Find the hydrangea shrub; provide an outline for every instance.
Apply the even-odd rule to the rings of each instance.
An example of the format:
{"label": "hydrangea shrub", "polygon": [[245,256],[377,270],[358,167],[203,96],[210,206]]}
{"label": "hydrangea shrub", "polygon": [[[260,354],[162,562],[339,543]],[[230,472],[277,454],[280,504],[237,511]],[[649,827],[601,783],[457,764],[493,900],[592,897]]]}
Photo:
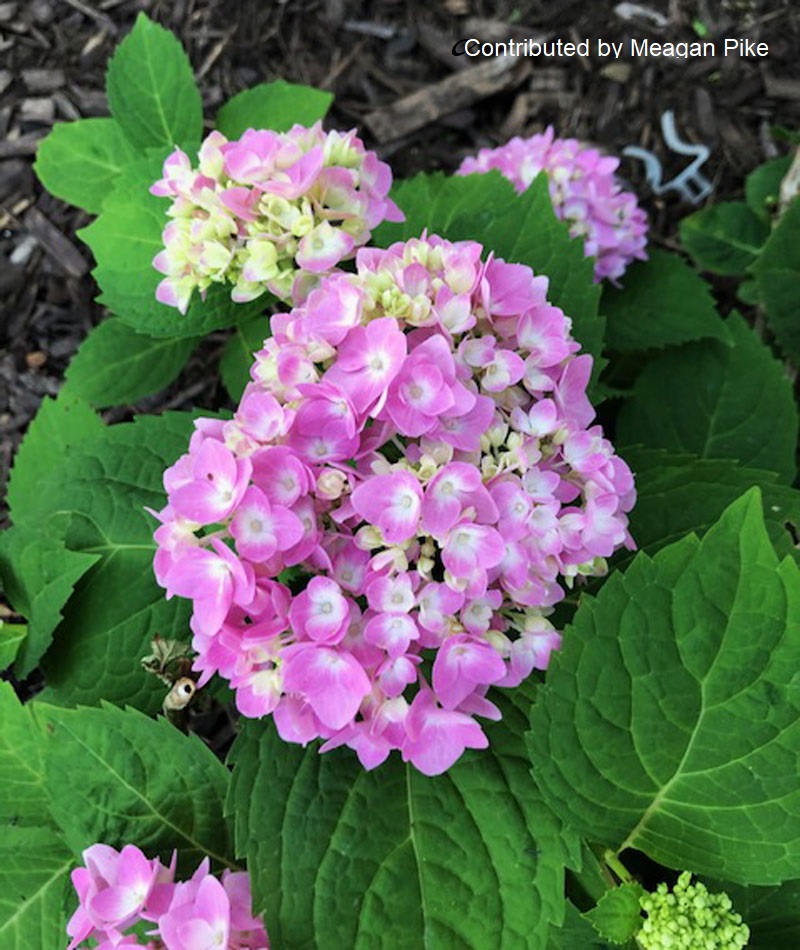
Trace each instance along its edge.
{"label": "hydrangea shrub", "polygon": [[[120,851],[99,842],[82,852],[83,865],[71,872],[71,880],[80,903],[67,924],[67,933],[72,939],[67,950],[75,950],[91,937],[104,950],[128,946],[182,950],[222,947],[232,950],[269,950],[268,936],[260,918],[252,916],[250,885],[247,873],[225,870],[220,879],[211,874],[208,857],[203,860],[187,881],[175,881],[176,854],[166,868],[158,859],[148,859],[138,847],[129,843]],[[143,945],[133,931],[139,923],[146,925],[148,940]]]}
{"label": "hydrangea shrub", "polygon": [[296,124],[286,133],[249,129],[237,140],[229,141],[219,132],[213,132],[202,142],[196,169],[180,148],[165,160],[162,178],[149,189],[153,195],[174,199],[167,213],[171,220],[162,233],[165,249],[154,258],[154,267],[166,276],[157,286],[156,299],[185,313],[194,289],[203,294],[212,283],[232,283],[231,300],[246,303],[269,291],[281,300],[289,299],[303,278],[328,272],[370,239],[370,229],[385,219],[397,220],[403,216],[387,196],[391,183],[391,169],[365,148],[353,130],[343,135],[335,131],[325,133],[319,122],[309,129]]}
{"label": "hydrangea shrub", "polygon": [[568,222],[571,236],[582,239],[586,255],[595,258],[595,279],[617,281],[631,262],[646,259],[647,218],[634,193],[624,190],[615,173],[620,161],[574,139],[557,139],[552,125],[543,132],[524,139],[515,136],[507,143],[494,149],[483,148],[473,157],[465,157],[458,170],[459,174],[483,173],[496,168],[522,193],[540,173],[546,174],[554,210],[559,218]]}
{"label": "hydrangea shrub", "polygon": [[[796,947],[800,824],[796,682],[799,659],[797,405],[782,361],[795,352],[792,317],[797,291],[798,203],[783,186],[790,156],[752,172],[741,204],[688,217],[681,236],[696,265],[734,278],[744,311],[722,315],[700,271],[679,254],[656,250],[642,260],[644,218],[619,188],[612,157],[545,132],[516,173],[425,175],[399,182],[353,132],[322,125],[330,95],[281,82],[261,85],[226,102],[203,139],[201,100],[187,59],[175,38],[142,15],[109,64],[110,117],[59,125],[40,147],[36,169],[50,191],[97,216],[82,233],[98,263],[94,275],[109,315],[80,346],[58,398],[45,400],[15,458],[7,493],[11,527],[0,534],[0,580],[12,610],[0,627],[0,664],[13,684],[43,674],[47,690],[21,706],[10,684],[0,684],[0,945],[10,948],[143,946],[152,950],[318,946],[535,947]],[[162,391],[179,374],[195,344],[211,331],[227,340],[207,370],[228,388],[216,405],[107,424],[97,410]]]}
{"label": "hydrangea shrub", "polygon": [[[321,735],[327,749],[350,744],[367,767],[376,767],[393,748],[427,774],[443,772],[468,748],[487,745],[473,714],[497,718],[500,712],[484,697],[489,685],[513,687],[546,662],[561,638],[546,616],[576,578],[602,574],[616,546],[633,547],[626,518],[635,498],[632,475],[597,425],[585,392],[592,358],[578,355],[568,316],[547,301],[547,281],[523,265],[507,264],[474,242],[453,243],[431,236],[357,254],[356,273],[328,276],[300,307],[271,317],[272,336],[256,357],[250,382],[231,421],[199,420],[188,451],[164,474],[169,504],[160,514],[156,575],[169,594],[193,598],[192,625],[201,684],[220,671],[236,690],[238,708],[246,716],[273,714],[282,737],[303,744]],[[279,579],[288,568],[302,573],[309,583],[296,597]],[[425,657],[433,662],[427,678],[419,667]]]}

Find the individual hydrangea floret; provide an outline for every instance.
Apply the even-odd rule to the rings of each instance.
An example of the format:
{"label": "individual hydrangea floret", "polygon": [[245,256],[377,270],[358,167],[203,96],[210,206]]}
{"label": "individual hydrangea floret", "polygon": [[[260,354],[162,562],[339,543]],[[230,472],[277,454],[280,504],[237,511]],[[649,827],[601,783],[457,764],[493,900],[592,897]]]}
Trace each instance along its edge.
{"label": "individual hydrangea floret", "polygon": [[484,748],[488,741],[475,717],[498,719],[501,713],[486,695],[491,686],[512,687],[544,667],[561,638],[547,617],[576,579],[606,572],[606,560],[620,544],[633,549],[626,517],[636,498],[631,473],[604,435],[586,395],[593,359],[579,354],[567,315],[547,301],[548,281],[525,266],[496,259],[475,242],[451,243],[433,236],[357,253],[357,273],[330,275],[298,308],[271,317],[272,335],[258,354],[238,410],[230,421],[199,419],[186,453],[164,475],[169,504],[158,514],[156,578],[168,593],[193,599],[193,643],[201,685],[217,672],[231,683],[240,713],[254,718],[272,714],[283,739],[303,744],[322,737],[325,751],[344,744],[355,750],[366,769],[379,765],[394,749],[427,775],[443,772],[468,748]]}
{"label": "individual hydrangea floret", "polygon": [[515,137],[501,147],[480,149],[476,157],[465,158],[457,172],[462,175],[498,169],[522,194],[541,171],[546,173],[553,207],[557,216],[569,223],[571,237],[583,239],[586,256],[595,257],[595,281],[609,279],[615,283],[634,259],[646,260],[647,219],[634,194],[623,190],[615,174],[619,161],[573,139],[557,139],[551,126],[544,132],[525,139]]}
{"label": "individual hydrangea floret", "polygon": [[740,915],[733,911],[731,900],[724,892],[711,894],[701,882],[691,883],[691,872],[682,872],[671,892],[665,883],[658,884],[656,892],[642,896],[640,903],[646,917],[637,936],[638,942],[648,950],[739,950],[747,946],[750,934]]}
{"label": "individual hydrangea floret", "polygon": [[163,231],[164,248],[152,262],[165,277],[157,287],[156,299],[185,313],[195,289],[203,296],[212,283],[232,284],[231,297],[236,302],[249,302],[268,290],[284,301],[304,295],[319,275],[331,270],[369,240],[372,229],[383,220],[400,221],[404,218],[388,195],[392,179],[390,168],[366,148],[354,132],[324,132],[319,122],[310,128],[296,125],[286,133],[249,129],[238,140],[229,141],[218,131],[210,133],[200,148],[197,168],[183,151],[177,148],[164,162],[163,177],[150,188],[152,194],[174,199],[167,213],[171,219]]}
{"label": "individual hydrangea floret", "polygon": [[[227,950],[269,950],[268,936],[261,919],[252,915],[250,881],[247,873],[224,870],[220,881],[210,874],[208,858],[204,859],[190,879],[182,882],[175,880],[176,858],[174,852],[170,866],[164,867],[158,859],[148,859],[135,845],[127,845],[120,852],[104,844],[95,844],[83,852],[84,865],[73,871],[71,877],[80,903],[67,925],[67,934],[72,938],[67,950],[83,946],[91,939],[98,950],[111,950],[118,947],[144,947],[148,950],[211,950],[218,947]],[[143,921],[148,936],[154,938],[142,943],[133,930],[141,934]]]}

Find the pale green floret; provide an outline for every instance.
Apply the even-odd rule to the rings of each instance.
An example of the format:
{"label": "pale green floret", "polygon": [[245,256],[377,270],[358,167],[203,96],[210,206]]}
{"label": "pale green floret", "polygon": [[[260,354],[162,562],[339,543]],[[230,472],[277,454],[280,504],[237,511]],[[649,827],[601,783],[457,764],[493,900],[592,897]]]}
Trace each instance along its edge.
{"label": "pale green floret", "polygon": [[644,950],[742,950],[747,944],[750,934],[740,915],[734,912],[729,896],[724,893],[711,894],[701,882],[691,884],[691,872],[683,872],[671,893],[665,883],[660,884],[655,892],[641,897],[640,905],[647,916],[636,938]]}

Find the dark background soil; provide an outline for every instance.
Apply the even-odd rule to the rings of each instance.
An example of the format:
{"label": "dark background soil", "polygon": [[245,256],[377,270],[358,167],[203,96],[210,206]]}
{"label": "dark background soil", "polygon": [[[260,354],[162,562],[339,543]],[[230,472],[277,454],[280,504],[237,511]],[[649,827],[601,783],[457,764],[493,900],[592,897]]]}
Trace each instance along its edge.
{"label": "dark background soil", "polygon": [[[104,85],[105,63],[141,9],[177,33],[198,73],[208,119],[229,96],[257,82],[277,78],[319,86],[337,95],[328,125],[360,129],[368,146],[392,163],[397,178],[432,169],[454,170],[465,155],[518,134],[529,135],[552,123],[558,134],[591,140],[618,155],[626,145],[639,144],[661,156],[668,179],[688,161],[666,151],[661,138],[660,116],[672,109],[681,139],[707,144],[712,154],[704,170],[714,184],[713,201],[739,196],[745,173],[789,147],[771,135],[771,127],[800,128],[800,15],[795,0],[644,1],[645,12],[631,16],[627,4],[581,0],[374,2],[351,0],[288,0],[282,3],[253,0],[0,0],[0,484],[4,484],[13,451],[44,394],[56,394],[69,359],[89,329],[103,317],[95,302],[89,252],[74,235],[89,217],[44,193],[31,170],[37,142],[55,122],[108,114]],[[711,41],[738,35],[770,44],[767,59],[709,58],[691,61],[659,59],[562,59],[492,62],[451,54],[455,41],[473,36],[483,40],[606,39],[698,40],[698,29]],[[207,341],[170,390],[138,405],[147,411],[219,403],[221,396],[208,366],[223,338]],[[672,245],[677,221],[693,208],[673,196],[658,198],[646,184],[640,162],[623,158],[621,172],[637,190],[651,218],[654,242]],[[122,419],[131,407],[110,411],[109,418]]]}

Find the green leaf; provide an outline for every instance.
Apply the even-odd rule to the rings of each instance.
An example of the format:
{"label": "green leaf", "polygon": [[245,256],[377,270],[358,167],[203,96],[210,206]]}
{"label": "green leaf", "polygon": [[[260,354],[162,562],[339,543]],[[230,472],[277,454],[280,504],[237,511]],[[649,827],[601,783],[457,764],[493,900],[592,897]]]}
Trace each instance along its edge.
{"label": "green leaf", "polygon": [[66,900],[70,890],[69,873],[75,862],[72,855],[56,832],[48,828],[22,828],[4,827],[0,843],[0,945],[6,950],[32,950],[36,948],[63,947],[66,943]]}
{"label": "green leaf", "polygon": [[42,481],[60,464],[73,448],[86,439],[103,431],[103,423],[87,404],[68,394],[60,394],[57,400],[45,397],[16,454],[8,485],[7,498],[12,520],[16,525],[39,524],[41,512],[49,508],[47,499],[42,492]]}
{"label": "green leaf", "polygon": [[156,146],[170,147],[198,140],[202,134],[202,105],[190,62],[175,36],[140,13],[132,30],[118,47],[108,66],[107,91],[111,112],[131,142],[140,148]]}
{"label": "green leaf", "polygon": [[604,940],[600,938],[592,926],[571,901],[567,901],[565,918],[563,926],[557,929],[553,927],[545,950],[608,950],[609,944]]}
{"label": "green leaf", "polygon": [[651,554],[691,532],[701,535],[717,521],[724,509],[749,488],[759,486],[762,495],[764,519],[770,539],[780,557],[790,554],[798,560],[800,555],[787,523],[800,535],[800,491],[777,483],[777,473],[746,468],[730,460],[707,460],[688,455],[674,456],[663,451],[635,447],[624,451],[624,457],[635,474],[637,497],[636,504],[630,515],[630,531],[639,548]]}
{"label": "green leaf", "polygon": [[607,318],[606,342],[608,349],[619,351],[640,351],[674,345],[705,338],[714,338],[724,342],[731,342],[728,329],[717,313],[709,287],[678,255],[658,250],[650,250],[648,261],[634,263],[626,271],[622,289],[605,284],[600,308]]}
{"label": "green leaf", "polygon": [[800,661],[800,570],[790,558],[779,563],[765,530],[757,488],[733,503],[700,542],[691,535],[650,557],[641,552],[626,571],[612,574],[596,598],[583,598],[559,654],[554,659],[532,715],[529,743],[535,776],[546,800],[570,827],[587,838],[619,851],[632,846],[667,867],[684,868],[739,882],[774,884],[796,874],[800,855],[800,790],[796,779],[800,750],[800,695],[797,672]]}
{"label": "green leaf", "polygon": [[743,202],[722,202],[698,211],[684,219],[680,225],[680,238],[687,251],[701,268],[721,275],[742,275],[755,260],[769,233],[769,225]]}
{"label": "green leaf", "polygon": [[45,756],[52,813],[75,854],[99,840],[118,848],[134,841],[148,856],[157,853],[168,860],[171,849],[178,849],[184,866],[193,869],[208,854],[217,864],[232,867],[232,837],[222,810],[230,776],[226,768],[197,736],[183,734],[162,717],[153,720],[132,709],[123,710],[107,705],[100,709],[80,708],[75,711],[43,706],[38,710],[50,730]]}
{"label": "green leaf", "polygon": [[44,734],[31,715],[31,704],[24,706],[18,700],[11,685],[0,681],[0,721],[2,725],[0,732],[0,826],[5,831],[9,826],[22,827],[41,827],[50,823],[48,794],[43,759]]}
{"label": "green leaf", "polygon": [[768,223],[778,201],[781,181],[791,166],[791,156],[783,156],[766,161],[747,176],[745,184],[745,193],[747,204],[754,213]]}
{"label": "green leaf", "polygon": [[263,311],[263,300],[242,305],[231,302],[229,286],[215,285],[209,288],[205,302],[195,293],[186,315],[157,301],[155,295],[157,286],[163,276],[152,267],[152,260],[163,248],[161,233],[168,221],[166,200],[149,194],[149,186],[161,175],[160,168],[164,156],[159,153],[150,153],[147,157],[131,165],[121,183],[109,196],[98,219],[78,234],[91,248],[98,265],[92,273],[102,291],[98,299],[135,331],[155,337],[197,337],[216,329],[233,325]]}
{"label": "green leaf", "polygon": [[731,899],[734,911],[739,914],[750,929],[750,938],[747,944],[747,950],[795,950],[800,944],[800,880],[787,881],[783,885],[770,887],[744,886],[704,879],[710,891],[725,891]]}
{"label": "green leaf", "polygon": [[622,406],[618,420],[617,443],[621,446],[638,443],[675,452],[687,452],[703,458],[737,459],[743,465],[775,471],[788,483],[794,479],[798,415],[790,384],[781,365],[738,315],[734,313],[727,322],[734,344],[731,348],[716,341],[704,341],[666,352],[647,364],[636,383],[632,397]]}
{"label": "green leaf", "polygon": [[137,151],[124,135],[118,121],[108,118],[89,118],[67,123],[58,123],[38,146],[34,169],[42,184],[55,196],[71,204],[95,214],[101,210],[103,202],[123,169],[137,157]]}
{"label": "green leaf", "polygon": [[41,488],[54,510],[64,511],[69,517],[64,540],[69,549],[99,556],[99,562],[83,577],[63,611],[64,619],[56,633],[55,642],[43,661],[48,683],[47,698],[61,704],[96,704],[102,699],[155,711],[160,707],[165,691],[163,684],[140,668],[140,658],[148,652],[151,639],[157,632],[169,639],[186,639],[190,604],[179,598],[168,601],[153,577],[155,519],[143,509],[147,506],[157,510],[164,506],[163,470],[186,450],[193,427],[191,414],[169,413],[107,428],[101,436],[85,442]]}
{"label": "green leaf", "polygon": [[800,295],[800,200],[795,199],[782,216],[778,224],[773,230],[752,270],[758,285],[759,296],[766,310],[767,322],[784,353],[796,361],[800,358],[800,316],[798,312],[798,299]]}
{"label": "green leaf", "polygon": [[606,892],[595,907],[584,915],[601,937],[616,945],[622,944],[631,939],[640,928],[643,920],[640,908],[640,898],[646,892],[639,884],[625,883]]}
{"label": "green leaf", "polygon": [[757,282],[751,278],[742,282],[736,289],[737,298],[743,303],[749,306],[758,306],[760,303],[759,291]]}
{"label": "green leaf", "polygon": [[271,723],[247,722],[232,751],[234,767],[228,809],[235,817],[237,851],[247,855],[256,912],[265,908],[271,938],[277,946],[350,947],[356,949],[383,946],[388,933],[393,945],[415,947],[544,947],[550,921],[560,924],[564,911],[564,866],[579,861],[579,843],[544,806],[531,783],[521,737],[530,700],[523,687],[501,700],[505,722],[487,728],[491,746],[486,752],[468,754],[446,774],[430,780],[393,757],[375,771],[366,772],[349,749],[323,754],[280,741]]}
{"label": "green leaf", "polygon": [[33,671],[50,645],[55,629],[62,618],[62,610],[73,592],[74,585],[99,560],[99,555],[66,550],[62,540],[52,531],[29,528],[13,527],[0,535],[0,580],[7,595],[16,610],[28,620],[27,636],[21,644],[15,667],[16,675],[23,679]]}
{"label": "green leaf", "polygon": [[246,385],[251,380],[250,370],[254,362],[254,353],[263,347],[265,338],[271,335],[268,319],[261,315],[257,315],[237,326],[226,343],[220,362],[220,372],[224,386],[232,400],[236,401],[240,399]]}
{"label": "green leaf", "polygon": [[573,337],[581,344],[582,351],[594,356],[593,386],[602,368],[601,355],[606,318],[598,314],[600,289],[593,281],[593,263],[584,256],[582,242],[570,239],[567,225],[556,218],[552,208],[546,176],[541,174],[522,195],[518,195],[511,184],[497,171],[486,174],[451,176],[421,174],[412,179],[396,183],[391,195],[406,215],[404,223],[384,223],[374,232],[373,243],[385,247],[394,242],[419,236],[424,228],[450,240],[475,240],[504,260],[530,265],[535,273],[549,277],[548,299],[573,320]]}
{"label": "green leaf", "polygon": [[310,126],[325,116],[333,100],[333,94],[306,86],[279,81],[260,84],[237,94],[222,106],[217,116],[216,128],[230,139],[237,139],[249,128],[273,130],[279,132],[287,131],[295,124]]}
{"label": "green leaf", "polygon": [[130,403],[163,389],[177,377],[197,342],[197,338],[156,338],[135,332],[119,318],[106,320],[93,329],[81,345],[66,371],[66,381],[69,391],[99,408]]}
{"label": "green leaf", "polygon": [[19,623],[11,624],[0,620],[0,672],[7,670],[14,662],[19,650],[27,635],[27,624]]}
{"label": "green leaf", "polygon": [[44,733],[31,714],[31,706],[22,707],[9,683],[0,682],[0,855],[0,946],[13,950],[65,946],[65,898],[68,887],[68,873],[73,861],[50,816],[46,774],[43,761]]}

